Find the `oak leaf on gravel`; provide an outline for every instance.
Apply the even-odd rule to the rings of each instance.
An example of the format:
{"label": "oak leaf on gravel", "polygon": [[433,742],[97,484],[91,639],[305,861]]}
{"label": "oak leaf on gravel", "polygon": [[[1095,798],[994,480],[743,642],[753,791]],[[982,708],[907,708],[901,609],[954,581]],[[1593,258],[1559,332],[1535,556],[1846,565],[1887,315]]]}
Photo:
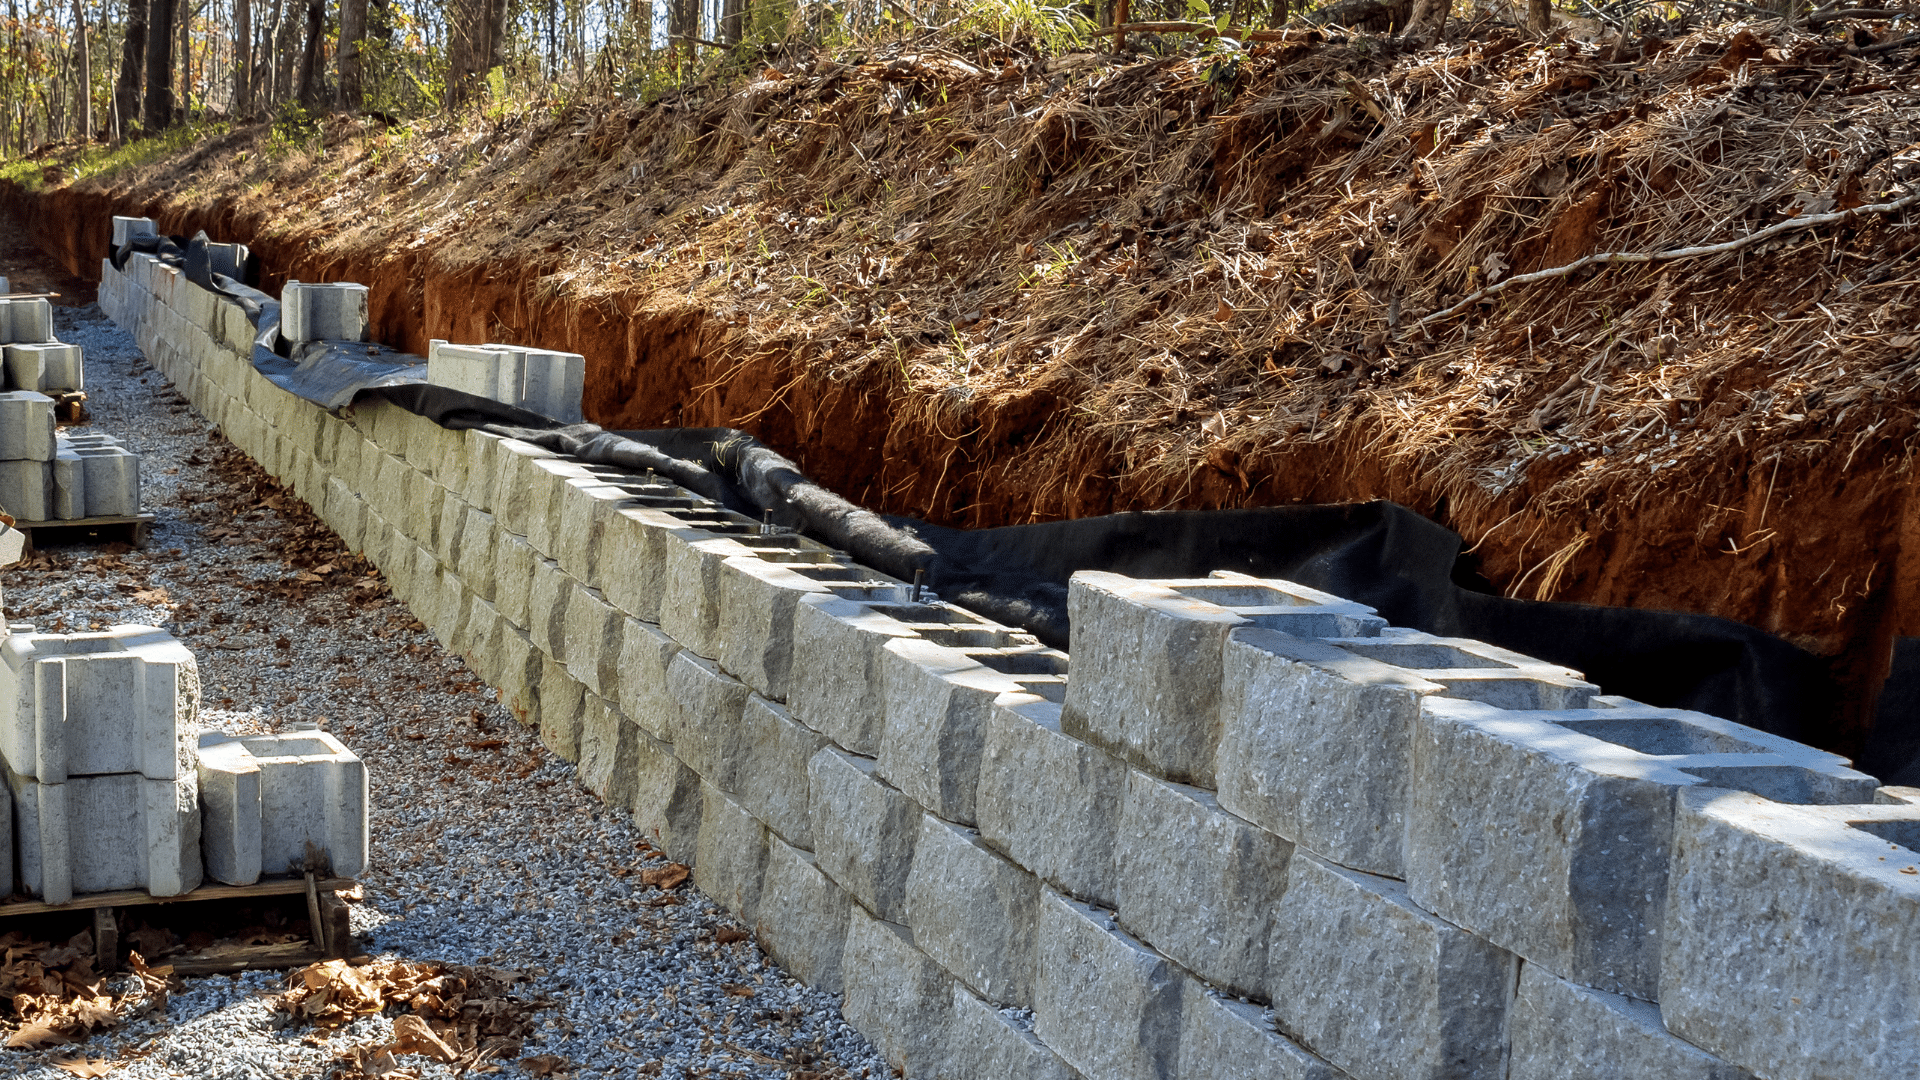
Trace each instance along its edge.
{"label": "oak leaf on gravel", "polygon": [[105,1060],[79,1057],[49,1062],[56,1068],[80,1077],[105,1077],[118,1066]]}
{"label": "oak leaf on gravel", "polygon": [[641,880],[643,884],[665,889],[672,889],[686,881],[690,872],[687,866],[677,863],[670,863],[662,867],[645,869],[641,873]]}
{"label": "oak leaf on gravel", "polygon": [[521,1059],[519,1065],[532,1077],[549,1077],[569,1074],[572,1069],[572,1063],[555,1054],[542,1054]]}

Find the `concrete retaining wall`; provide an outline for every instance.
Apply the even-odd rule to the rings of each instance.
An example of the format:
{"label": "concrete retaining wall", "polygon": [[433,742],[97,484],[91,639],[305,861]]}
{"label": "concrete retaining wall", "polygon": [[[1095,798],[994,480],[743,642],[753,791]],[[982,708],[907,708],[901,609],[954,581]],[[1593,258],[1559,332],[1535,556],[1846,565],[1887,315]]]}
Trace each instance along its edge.
{"label": "concrete retaining wall", "polygon": [[387,573],[396,593],[607,801],[622,805],[797,977],[844,996],[844,1015],[910,1076],[925,1078],[1563,1078],[1912,1077],[1920,1066],[1920,792],[1881,788],[1830,755],[1711,717],[1601,696],[1577,674],[1492,647],[1387,627],[1367,609],[1290,584],[1229,575],[1162,583],[1083,573],[1072,583],[1073,658],[947,604],[913,602],[908,587],[802,537],[773,535],[682,490],[481,434],[452,432],[384,403],[337,418],[269,384],[246,360],[253,332],[239,310],[142,255],[123,274],[103,265],[102,304],[199,408]]}

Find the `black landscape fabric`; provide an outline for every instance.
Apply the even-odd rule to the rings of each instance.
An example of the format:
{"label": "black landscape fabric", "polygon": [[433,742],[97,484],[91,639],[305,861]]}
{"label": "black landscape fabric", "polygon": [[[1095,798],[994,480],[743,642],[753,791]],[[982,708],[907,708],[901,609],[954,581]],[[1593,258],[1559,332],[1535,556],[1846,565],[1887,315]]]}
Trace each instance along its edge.
{"label": "black landscape fabric", "polygon": [[[479,428],[592,462],[657,474],[756,520],[772,510],[774,523],[800,531],[894,577],[910,581],[917,570],[939,596],[997,621],[1026,629],[1048,645],[1071,649],[1066,586],[1076,570],[1103,570],[1144,578],[1203,577],[1216,569],[1286,579],[1371,606],[1393,625],[1488,642],[1580,671],[1605,691],[1662,707],[1694,709],[1815,745],[1830,728],[1842,692],[1824,662],[1781,639],[1731,620],[1696,614],[1509,599],[1477,582],[1462,557],[1462,537],[1403,506],[1386,501],[1237,510],[1133,512],[1069,521],[962,531],[866,510],[809,480],[795,463],[736,429],[686,429],[610,432],[590,424],[565,425],[512,406],[425,382],[425,360],[366,342],[325,342],[291,347],[278,336],[279,302],[240,282],[210,272],[203,234],[192,238],[142,238],[114,255],[120,266],[129,250],[148,250],[186,269],[191,280],[242,302],[257,330],[253,364],[278,386],[330,410],[378,398],[451,428]],[[1905,648],[1881,703],[1863,765],[1888,779],[1920,780],[1920,648]]]}

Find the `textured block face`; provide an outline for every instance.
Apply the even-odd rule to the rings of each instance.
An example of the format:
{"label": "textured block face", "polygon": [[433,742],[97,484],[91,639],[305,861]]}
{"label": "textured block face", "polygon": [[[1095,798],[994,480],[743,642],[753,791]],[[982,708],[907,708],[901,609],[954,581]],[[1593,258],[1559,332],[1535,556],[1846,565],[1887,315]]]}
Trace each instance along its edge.
{"label": "textured block face", "polygon": [[197,773],[203,810],[202,829],[202,848],[206,876],[218,882],[233,885],[248,885],[258,881],[261,871],[261,808],[260,773],[253,759],[240,741],[234,740],[201,747],[198,759]]}
{"label": "textured block face", "polygon": [[1024,1025],[956,983],[953,992],[951,1027],[942,1061],[933,1074],[933,1080],[974,1080],[983,1076],[1012,1080],[1078,1080],[1077,1073],[1034,1036],[1028,1023]]}
{"label": "textured block face", "polygon": [[174,780],[152,780],[133,774],[76,778],[62,784],[44,784],[8,771],[7,780],[13,796],[20,884],[30,895],[50,903],[65,903],[78,893],[144,889],[157,896],[174,896],[196,889],[203,879],[200,845],[201,818],[195,777],[191,773]]}
{"label": "textured block face", "polygon": [[1009,676],[989,668],[965,653],[918,637],[887,641],[880,659],[886,718],[878,756],[878,774],[938,816],[967,825],[977,823],[975,804],[988,715],[1001,695],[1019,695],[1024,688]]}
{"label": "textured block face", "polygon": [[1920,1074],[1920,992],[1909,963],[1892,960],[1920,954],[1920,807],[1900,803],[1826,807],[1784,806],[1747,794],[1702,787],[1680,793],[1676,811],[1674,859],[1668,899],[1659,1001],[1666,1027],[1675,1035],[1770,1080],[1809,1080],[1832,1077],[1905,1077]]}
{"label": "textured block face", "polygon": [[55,457],[55,430],[52,398],[32,390],[0,391],[0,461],[22,461],[49,462]]}
{"label": "textured block face", "polygon": [[1339,868],[1298,850],[1290,866],[1288,890],[1278,906],[1269,957],[1269,992],[1280,1028],[1359,1080],[1434,1080],[1457,1077],[1500,1077],[1505,1066],[1504,1017],[1516,974],[1513,956],[1416,907],[1400,882]]}
{"label": "textured block face", "polygon": [[612,485],[595,476],[569,480],[557,508],[560,515],[560,527],[556,542],[556,557],[564,570],[577,579],[596,588],[600,587],[599,550],[607,521],[624,505],[631,503],[631,496],[624,488]]}
{"label": "textured block face", "polygon": [[981,996],[1000,1004],[1031,1007],[1040,887],[1036,877],[987,849],[974,832],[923,814],[905,897],[907,923],[919,948]]}
{"label": "textured block face", "polygon": [[632,799],[636,743],[634,725],[610,702],[591,694],[586,697],[581,744],[580,775],[582,784],[610,805],[628,805]]}
{"label": "textured block face", "polygon": [[523,629],[529,629],[531,621],[530,597],[535,566],[542,561],[523,535],[501,532],[494,547],[494,571],[495,601],[503,617]]}
{"label": "textured block face", "polygon": [[367,341],[368,321],[368,291],[365,285],[354,283],[305,283],[290,280],[282,290],[281,305],[281,335],[294,342],[324,341]]}
{"label": "textured block face", "polygon": [[584,717],[585,689],[569,675],[564,666],[548,659],[542,665],[538,694],[540,737],[543,745],[567,761],[577,762]]}
{"label": "textured block face", "polygon": [[569,672],[591,692],[610,695],[616,692],[620,674],[618,667],[626,618],[605,601],[600,591],[575,582],[565,610],[565,635],[569,643],[567,650]]}
{"label": "textured block face", "polygon": [[695,858],[701,818],[701,779],[674,755],[672,747],[636,729],[635,736],[633,799],[631,806],[636,824],[669,859],[686,863]]}
{"label": "textured block face", "polygon": [[809,765],[812,828],[818,867],[862,905],[891,922],[905,919],[905,885],[918,835],[921,810],[909,798],[874,776],[874,762],[828,747],[816,753]]}
{"label": "textured block face", "polygon": [[670,738],[680,707],[668,684],[667,673],[680,646],[656,626],[629,618],[623,626],[617,694],[622,709],[634,722],[655,738],[665,742]]}
{"label": "textured block face", "polygon": [[808,597],[796,607],[794,627],[794,656],[788,704],[796,717],[850,751],[870,756],[878,753],[885,721],[885,694],[881,675],[883,650],[890,641],[916,636],[899,622],[849,600]]}
{"label": "textured block face", "polygon": [[707,538],[706,534],[686,529],[681,522],[657,510],[629,507],[618,510],[604,523],[597,566],[609,601],[628,615],[658,625],[669,575],[668,552],[674,547]]}
{"label": "textured block face", "polygon": [[17,298],[13,299],[0,299],[0,345],[19,343],[45,343],[53,340],[50,302],[43,298]]}
{"label": "textured block face", "polygon": [[6,383],[15,390],[26,390],[46,393],[84,389],[83,353],[79,346],[52,342],[43,343],[6,345],[0,352],[4,359]]}
{"label": "textured block face", "polygon": [[701,795],[702,816],[693,871],[696,886],[744,922],[754,923],[762,892],[768,854],[766,828],[739,803],[711,784],[703,784]]}
{"label": "textured block face", "polygon": [[757,940],[776,961],[802,981],[831,995],[842,993],[841,965],[852,903],[845,892],[820,872],[809,855],[776,838],[769,839],[766,872],[754,923]]}
{"label": "textured block face", "polygon": [[1165,587],[1106,573],[1080,572],[1071,579],[1069,595],[1074,676],[1068,685],[1062,729],[1157,775],[1210,788],[1214,787],[1214,758],[1219,739],[1219,701],[1223,649],[1227,634],[1247,621],[1214,604],[1181,595]]}
{"label": "textured block face", "polygon": [[1555,977],[1537,965],[1524,963],[1509,1023],[1512,1052],[1508,1080],[1640,1080],[1651,1076],[1679,1080],[1751,1080],[1751,1074],[1668,1033],[1663,1026],[1658,1005],[1579,986]]}
{"label": "textured block face", "polygon": [[741,718],[751,691],[744,684],[720,671],[716,665],[683,650],[674,655],[667,676],[669,690],[680,707],[669,732],[677,755],[704,778],[726,791],[738,791],[752,779],[743,768],[746,756],[740,752]]}
{"label": "textured block face", "polygon": [[745,779],[738,794],[742,805],[788,843],[810,851],[813,847],[808,771],[808,762],[829,740],[794,720],[785,708],[756,694],[749,696],[741,717],[740,734]]}
{"label": "textured block face", "polygon": [[57,440],[56,453],[51,469],[51,519],[72,520],[87,516],[85,473],[82,459],[76,450],[63,440]]}
{"label": "textured block face", "polygon": [[782,565],[753,556],[738,556],[724,560],[719,568],[719,658],[721,665],[766,697],[784,701],[788,696],[793,652],[794,616],[802,597],[831,595],[822,586]]}
{"label": "textured block face", "polygon": [[1168,1080],[1178,1065],[1181,1002],[1187,977],[1163,957],[1118,930],[1109,914],[1048,892],[1041,897],[1040,946],[1035,989],[1035,1034],[1082,1075],[1120,1080]]}
{"label": "textured block face", "polygon": [[13,634],[0,642],[0,708],[11,712],[16,721],[0,727],[0,752],[13,772],[48,783],[61,783],[71,776],[128,773],[169,780],[192,773],[194,724],[199,702],[198,669],[190,652],[165,632],[153,627],[115,626],[103,632],[71,635]]}
{"label": "textured block face", "polygon": [[704,657],[717,660],[721,651],[721,605],[720,578],[722,565],[727,559],[747,553],[736,542],[696,532],[689,542],[664,544],[661,549],[666,559],[665,588],[661,598],[660,623],[663,630],[681,643],[684,648]]}
{"label": "textured block face", "polygon": [[1114,846],[1126,788],[1127,768],[1113,756],[1059,732],[1060,704],[1022,700],[997,703],[988,717],[977,806],[982,837],[1056,889],[1082,900],[1111,907],[1117,904]]}
{"label": "textured block face", "polygon": [[1201,983],[1190,980],[1185,984],[1181,1015],[1182,1023],[1177,1080],[1340,1080],[1341,1074],[1324,1061],[1277,1031],[1272,1014],[1260,1006],[1221,997]]}
{"label": "textured block face", "polygon": [[1128,777],[1127,794],[1117,845],[1119,916],[1121,925],[1194,973],[1238,996],[1262,996],[1264,989],[1273,908],[1286,890],[1292,845],[1220,809],[1211,795],[1198,789],[1160,781],[1133,770]]}
{"label": "textured block face", "polygon": [[1346,865],[1389,876],[1404,876],[1404,842],[1408,775],[1420,699],[1444,689],[1400,669],[1320,643],[1257,627],[1236,629],[1225,646],[1222,692],[1223,733],[1219,754],[1219,801],[1229,811]]}
{"label": "textured block face", "polygon": [[914,946],[911,934],[903,927],[878,920],[856,907],[852,911],[843,963],[845,995],[842,1012],[847,1021],[869,1038],[888,1063],[908,1076],[930,1076],[941,1064],[952,1007],[952,979],[933,961]]}
{"label": "textured block face", "polygon": [[48,460],[0,460],[0,508],[18,520],[27,521],[53,520],[52,465]]}
{"label": "textured block face", "polygon": [[561,571],[555,561],[543,558],[534,567],[529,590],[528,629],[533,642],[557,662],[565,663],[568,657],[566,646],[566,613],[577,583]]}

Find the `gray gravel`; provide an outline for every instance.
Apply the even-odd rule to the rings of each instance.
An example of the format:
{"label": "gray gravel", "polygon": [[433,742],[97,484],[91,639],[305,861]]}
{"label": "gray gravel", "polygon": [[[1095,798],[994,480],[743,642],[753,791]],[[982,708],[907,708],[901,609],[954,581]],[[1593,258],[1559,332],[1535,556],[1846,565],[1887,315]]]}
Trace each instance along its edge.
{"label": "gray gravel", "polygon": [[[840,1017],[834,998],[802,986],[767,959],[751,940],[717,945],[714,931],[737,923],[687,883],[671,893],[683,903],[655,906],[666,894],[638,883],[638,869],[658,865],[626,810],[609,809],[578,784],[573,766],[551,755],[371,577],[337,567],[323,583],[303,582],[285,541],[293,534],[309,552],[338,544],[300,508],[250,485],[230,446],[146,363],[130,338],[92,306],[56,309],[57,334],[85,349],[91,428],[117,437],[141,453],[145,508],[160,515],[146,550],[54,549],[50,562],[1,571],[9,620],[57,631],[128,622],[164,625],[196,652],[204,686],[203,726],[240,734],[317,721],[365,758],[371,775],[373,859],[353,921],[366,951],[409,959],[493,964],[533,975],[528,994],[554,1000],[522,1053],[560,1055],[583,1077],[883,1077],[892,1071]],[[277,1024],[267,1000],[284,974],[185,979],[164,1015],[49,1052],[0,1051],[0,1076],[70,1077],[45,1063],[77,1054],[127,1061],[114,1077],[319,1077],[342,1048],[387,1037],[391,1020],[371,1017],[329,1037]],[[400,1060],[427,1077],[452,1076],[446,1067],[414,1055]]]}

